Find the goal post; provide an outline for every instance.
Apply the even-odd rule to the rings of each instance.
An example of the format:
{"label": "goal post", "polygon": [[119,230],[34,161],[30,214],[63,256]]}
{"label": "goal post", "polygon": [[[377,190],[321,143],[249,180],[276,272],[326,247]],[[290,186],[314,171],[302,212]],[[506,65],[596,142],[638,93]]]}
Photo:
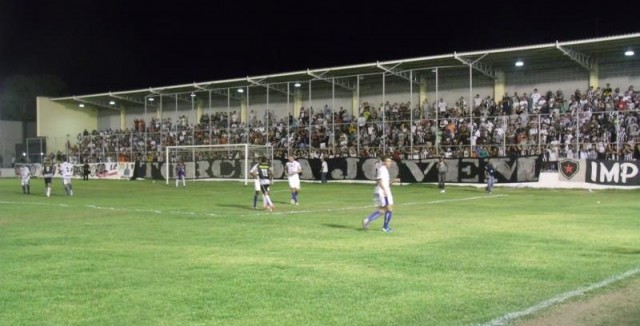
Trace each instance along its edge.
{"label": "goal post", "polygon": [[[268,145],[256,145],[244,143],[243,144],[203,145],[166,146],[165,150],[163,171],[166,184],[169,184],[170,179],[175,179],[175,167],[178,162],[184,162],[187,168],[187,179],[209,179],[214,178],[242,180],[246,186],[249,182],[249,171],[253,163],[257,162],[259,158],[263,156],[272,162],[273,158],[273,147]],[[196,166],[217,161],[231,161],[242,169],[240,173],[230,176],[201,175],[196,170]]]}

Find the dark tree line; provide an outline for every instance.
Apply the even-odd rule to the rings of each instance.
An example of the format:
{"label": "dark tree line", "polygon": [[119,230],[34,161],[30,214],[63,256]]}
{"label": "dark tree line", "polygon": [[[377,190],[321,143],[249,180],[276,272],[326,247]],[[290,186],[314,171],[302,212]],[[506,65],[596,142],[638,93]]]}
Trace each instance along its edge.
{"label": "dark tree line", "polygon": [[36,97],[40,96],[51,97],[57,97],[62,95],[66,88],[66,84],[58,77],[50,75],[42,75],[32,76],[16,75],[5,78],[0,84],[0,120],[25,121],[36,121]]}

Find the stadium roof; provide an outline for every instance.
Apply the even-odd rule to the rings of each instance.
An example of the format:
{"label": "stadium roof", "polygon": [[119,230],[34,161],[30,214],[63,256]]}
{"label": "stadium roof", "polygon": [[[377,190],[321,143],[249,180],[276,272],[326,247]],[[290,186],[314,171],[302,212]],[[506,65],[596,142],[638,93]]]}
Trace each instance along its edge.
{"label": "stadium roof", "polygon": [[[78,104],[82,103],[96,108],[117,109],[112,103],[116,102],[143,105],[148,97],[157,96],[162,94],[189,100],[189,93],[207,91],[222,93],[230,89],[242,88],[259,85],[286,92],[287,83],[304,82],[319,80],[333,81],[338,85],[353,89],[355,77],[386,72],[397,77],[418,82],[418,74],[409,74],[409,71],[428,71],[438,68],[468,68],[470,64],[474,70],[494,79],[498,70],[507,73],[519,70],[545,70],[570,67],[581,67],[588,71],[596,64],[640,63],[640,54],[625,57],[625,52],[629,50],[640,51],[640,32],[615,36],[524,46],[487,50],[446,54],[389,61],[316,69],[242,78],[201,82],[133,90],[54,98],[53,101]],[[525,66],[516,67],[515,62],[520,59]]]}

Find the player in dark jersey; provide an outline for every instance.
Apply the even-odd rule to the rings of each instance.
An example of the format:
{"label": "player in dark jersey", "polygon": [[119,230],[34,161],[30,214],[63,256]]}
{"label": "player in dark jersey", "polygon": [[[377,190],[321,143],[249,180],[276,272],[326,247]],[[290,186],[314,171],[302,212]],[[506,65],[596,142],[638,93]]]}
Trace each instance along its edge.
{"label": "player in dark jersey", "polygon": [[485,189],[488,194],[492,194],[493,187],[495,180],[495,168],[491,161],[489,160],[485,166],[485,176],[487,184],[486,188]]}
{"label": "player in dark jersey", "polygon": [[83,166],[83,180],[89,180],[90,170],[90,166],[86,160]]}
{"label": "player in dark jersey", "polygon": [[51,161],[46,161],[42,168],[42,175],[44,179],[45,187],[45,192],[47,197],[50,197],[51,193],[52,177],[53,177],[55,173],[55,169]]}
{"label": "player in dark jersey", "polygon": [[260,157],[260,163],[258,164],[257,173],[260,184],[261,189],[263,196],[263,206],[271,212],[275,207],[272,202],[270,196],[270,186],[272,182],[273,175],[272,174],[272,170],[267,161],[265,157]]}

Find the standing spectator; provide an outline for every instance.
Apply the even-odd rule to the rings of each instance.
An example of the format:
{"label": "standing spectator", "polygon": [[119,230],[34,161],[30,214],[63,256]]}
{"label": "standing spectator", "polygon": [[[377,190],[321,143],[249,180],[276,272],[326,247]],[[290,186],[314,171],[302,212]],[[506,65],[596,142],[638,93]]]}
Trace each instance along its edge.
{"label": "standing spectator", "polygon": [[604,89],[603,90],[602,95],[605,99],[607,97],[611,97],[613,91],[610,85],[610,83],[606,83],[606,85]]}
{"label": "standing spectator", "polygon": [[474,98],[473,101],[473,109],[475,109],[479,108],[482,103],[482,99],[478,93]]}
{"label": "standing spectator", "polygon": [[486,190],[487,193],[491,195],[495,179],[495,169],[490,159],[485,166],[485,175],[487,183]]}
{"label": "standing spectator", "polygon": [[289,187],[291,190],[291,205],[298,205],[298,195],[300,188],[300,177],[299,177],[302,172],[302,168],[298,161],[296,161],[293,155],[288,155],[288,161],[285,165],[285,169],[288,179]]}
{"label": "standing spectator", "polygon": [[567,159],[573,159],[574,157],[573,146],[571,145],[567,145],[566,147],[566,151],[565,156]]}
{"label": "standing spectator", "polygon": [[23,192],[23,194],[30,194],[30,181],[31,173],[28,166],[27,166],[23,164],[23,165],[20,166],[19,171],[19,175],[21,179],[21,185]]}
{"label": "standing spectator", "polygon": [[440,193],[445,193],[445,183],[446,175],[448,168],[448,164],[445,162],[443,157],[441,157],[440,156],[438,164],[437,162],[438,178],[438,186],[440,190]]}
{"label": "standing spectator", "polygon": [[442,115],[446,113],[448,108],[447,104],[442,97],[437,104],[438,114],[441,115]]}
{"label": "standing spectator", "polygon": [[512,100],[505,92],[505,94],[502,99],[501,104],[502,115],[511,115],[512,105]]}
{"label": "standing spectator", "polygon": [[86,160],[83,166],[83,180],[85,180],[85,181],[89,179],[90,169],[90,167],[87,161]]}
{"label": "standing spectator", "polygon": [[66,156],[62,159],[65,161],[61,164],[60,168],[60,172],[62,176],[63,180],[63,185],[67,196],[73,196],[72,182],[71,179],[73,175],[73,171],[74,167],[73,166],[69,161],[68,157]]}
{"label": "standing spectator", "polygon": [[55,170],[53,165],[48,159],[43,166],[42,174],[44,179],[45,187],[45,192],[47,197],[50,197],[51,192],[52,178],[55,173]]}
{"label": "standing spectator", "polygon": [[533,109],[537,106],[542,95],[542,94],[539,93],[537,88],[534,88],[533,92],[530,96],[530,104],[528,105],[529,109],[529,113],[531,113]]}
{"label": "standing spectator", "polygon": [[392,213],[394,202],[390,187],[391,181],[388,169],[390,168],[392,160],[387,156],[377,168],[376,179],[377,179],[376,186],[374,190],[374,194],[377,210],[372,213],[362,221],[362,226],[365,230],[369,228],[369,224],[380,216],[384,214],[384,221],[382,231],[388,233],[394,231],[388,226],[392,217]]}
{"label": "standing spectator", "polygon": [[328,164],[323,156],[322,158],[321,156],[321,183],[327,183],[327,179],[326,179],[328,172]]}
{"label": "standing spectator", "polygon": [[554,137],[550,143],[548,150],[548,160],[549,162],[548,169],[553,171],[557,171],[557,164],[559,157],[560,142]]}

